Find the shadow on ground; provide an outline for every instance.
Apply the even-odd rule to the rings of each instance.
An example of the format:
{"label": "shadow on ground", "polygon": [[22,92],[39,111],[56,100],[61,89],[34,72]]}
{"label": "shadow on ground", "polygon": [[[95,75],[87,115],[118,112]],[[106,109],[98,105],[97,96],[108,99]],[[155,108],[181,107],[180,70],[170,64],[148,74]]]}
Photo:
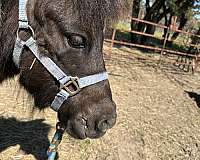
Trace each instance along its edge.
{"label": "shadow on ground", "polygon": [[37,160],[42,160],[46,159],[46,151],[49,145],[48,134],[50,130],[50,125],[46,124],[43,119],[28,121],[20,121],[14,118],[9,118],[7,119],[3,117],[0,117],[0,153],[8,148],[12,146],[19,145],[20,147],[20,151],[24,152],[26,154],[30,154],[34,156]]}
{"label": "shadow on ground", "polygon": [[194,92],[185,91],[189,96],[191,98],[195,101],[198,107],[200,108],[200,94],[198,94]]}

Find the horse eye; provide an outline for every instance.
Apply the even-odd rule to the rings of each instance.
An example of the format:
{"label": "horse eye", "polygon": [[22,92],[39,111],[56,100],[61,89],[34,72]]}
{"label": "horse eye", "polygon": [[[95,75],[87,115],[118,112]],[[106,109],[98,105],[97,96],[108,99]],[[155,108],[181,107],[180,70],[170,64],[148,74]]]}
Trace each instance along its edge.
{"label": "horse eye", "polygon": [[79,35],[68,35],[67,37],[68,43],[71,47],[80,49],[81,48],[85,48],[86,46],[86,38],[83,37]]}

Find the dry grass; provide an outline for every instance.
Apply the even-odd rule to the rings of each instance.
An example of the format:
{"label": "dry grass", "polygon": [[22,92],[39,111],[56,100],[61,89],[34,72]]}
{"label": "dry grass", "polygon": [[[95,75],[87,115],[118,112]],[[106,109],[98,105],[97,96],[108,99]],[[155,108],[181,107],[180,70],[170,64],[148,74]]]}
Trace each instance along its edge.
{"label": "dry grass", "polygon": [[[200,115],[198,105],[188,95],[184,90],[199,93],[198,83],[200,78],[198,74],[193,75],[183,73],[172,66],[165,64],[161,65],[161,68],[157,68],[154,62],[138,60],[139,53],[135,56],[120,49],[114,49],[111,54],[105,45],[105,52],[110,53],[105,56],[107,67],[109,72],[113,95],[118,107],[118,121],[115,127],[106,134],[103,138],[96,140],[88,140],[80,141],[72,138],[65,134],[62,143],[59,148],[60,159],[65,160],[161,160],[170,160],[174,159],[189,160],[200,159]],[[0,91],[0,112],[1,116],[0,127],[0,160],[25,160],[44,159],[45,150],[54,132],[54,128],[56,121],[56,114],[49,109],[45,110],[44,112],[32,111],[32,100],[27,97],[27,93],[21,89],[19,94],[16,80],[2,84]]]}

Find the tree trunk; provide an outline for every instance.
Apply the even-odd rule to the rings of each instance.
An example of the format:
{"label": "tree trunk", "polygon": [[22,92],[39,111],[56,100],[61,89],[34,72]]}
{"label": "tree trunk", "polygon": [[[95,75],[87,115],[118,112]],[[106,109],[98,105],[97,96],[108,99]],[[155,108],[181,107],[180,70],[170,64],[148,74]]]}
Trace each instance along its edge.
{"label": "tree trunk", "polygon": [[[165,1],[166,0],[156,0],[153,5],[149,8],[146,9],[146,11],[147,11],[145,16],[144,19],[144,20],[151,21],[152,21],[152,18],[155,13],[158,13]],[[143,23],[139,23],[138,26],[138,31],[143,32],[144,32],[145,26],[147,26]]]}
{"label": "tree trunk", "polygon": [[[181,30],[183,29],[186,24],[188,20],[185,15],[185,13],[182,13],[180,19],[180,23],[178,29]],[[172,42],[177,39],[180,33],[181,32],[176,32],[172,35],[171,40]]]}
{"label": "tree trunk", "polygon": [[[182,5],[180,9],[182,10],[182,12],[180,18],[180,23],[178,29],[181,30],[183,29],[186,24],[188,20],[186,16],[186,14],[191,7],[194,6],[195,2],[195,0],[186,0]],[[176,40],[180,33],[178,32],[176,32],[172,35],[171,39],[172,43],[175,39]]]}
{"label": "tree trunk", "polygon": [[[138,18],[138,17],[140,10],[140,4],[141,0],[135,0],[133,1],[132,10],[132,17],[134,18]],[[138,22],[137,22],[133,20],[131,20],[131,30],[136,30],[134,31],[138,30]],[[138,35],[137,35],[133,33],[131,33],[131,42],[133,43],[137,42],[138,37],[139,39]]]}
{"label": "tree trunk", "polygon": [[[148,5],[146,5],[146,10],[147,12],[144,18],[144,20],[146,20],[152,22],[157,23],[162,19],[164,15],[163,15],[161,19],[160,12],[161,9],[165,3],[165,0],[156,0],[152,6],[150,8],[148,3]],[[152,34],[153,35],[155,33],[156,27],[152,25],[147,25],[143,23],[139,23],[138,27],[138,31],[140,32],[144,32],[148,34]],[[153,38],[145,36],[142,36],[141,41],[140,43],[143,44],[148,44],[152,42],[153,40]],[[145,28],[146,26],[146,30]]]}

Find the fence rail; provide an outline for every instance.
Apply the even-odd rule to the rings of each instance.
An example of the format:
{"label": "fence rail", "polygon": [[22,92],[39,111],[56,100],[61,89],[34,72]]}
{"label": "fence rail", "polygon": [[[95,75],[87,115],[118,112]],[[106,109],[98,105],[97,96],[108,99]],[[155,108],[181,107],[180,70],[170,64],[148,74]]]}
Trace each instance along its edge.
{"label": "fence rail", "polygon": [[[143,23],[155,26],[161,28],[166,29],[169,27],[162,24],[156,23],[155,23],[144,20],[139,19],[137,18],[129,17],[130,21],[133,20],[134,21]],[[171,31],[173,31],[181,33],[192,36],[195,36],[200,38],[200,35],[196,35],[190,32],[188,32],[181,30],[177,29],[177,27],[173,25],[171,25]]]}
{"label": "fence rail", "polygon": [[[141,32],[133,30],[119,29],[113,29],[112,38],[113,39],[106,39],[104,40],[111,43],[111,50],[115,44],[128,46],[142,48],[152,50],[160,53],[160,60],[163,59],[164,52],[165,53],[172,54],[178,56],[189,57],[193,60],[191,64],[187,64],[189,67],[192,63],[192,72],[193,71],[197,68],[198,62],[197,63],[200,54],[199,50],[200,46],[197,44],[186,43],[182,42],[175,40],[176,44],[183,45],[183,43],[184,43],[184,46],[197,48],[197,53],[195,54],[190,54],[186,52],[178,51],[174,50],[170,48],[166,48],[166,43],[170,41],[169,39],[168,41],[168,33],[174,32],[178,32],[184,35],[185,36],[191,37],[192,36],[200,38],[200,35],[196,35],[190,32],[188,32],[177,29],[176,25],[175,27],[176,22],[174,21],[170,26],[166,26],[162,24],[158,24],[144,20],[143,20],[136,18],[130,18],[129,16],[130,23],[132,19],[133,21],[150,25],[164,29],[167,29],[167,32],[165,37],[159,37],[154,35]],[[116,40],[116,36],[117,32],[125,32],[132,33],[137,35],[149,37],[158,39],[159,40],[163,41],[163,44],[160,45],[163,47],[155,47],[153,46],[129,42],[125,42],[121,40]],[[180,64],[183,62],[179,62]]]}

